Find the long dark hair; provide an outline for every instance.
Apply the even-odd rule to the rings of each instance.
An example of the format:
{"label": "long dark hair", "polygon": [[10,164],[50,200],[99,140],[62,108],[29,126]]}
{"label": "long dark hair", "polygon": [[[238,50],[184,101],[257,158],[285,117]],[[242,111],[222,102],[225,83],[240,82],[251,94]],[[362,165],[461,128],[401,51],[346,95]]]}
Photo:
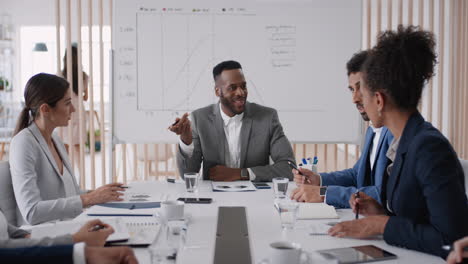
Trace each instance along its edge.
{"label": "long dark hair", "polygon": [[[77,47],[73,46],[71,47],[72,65],[72,89],[75,94],[78,95],[78,51]],[[63,63],[64,67],[62,71],[62,74],[63,78],[67,79],[67,55],[68,53],[66,49],[63,59]],[[86,78],[86,75],[87,76],[85,72],[83,72],[83,77]]]}
{"label": "long dark hair", "polygon": [[39,107],[45,103],[52,107],[55,107],[57,102],[63,98],[68,90],[70,84],[64,79],[55,75],[43,73],[39,73],[29,79],[26,85],[24,93],[25,105],[19,116],[14,134],[15,135],[25,128],[29,126],[31,122],[35,120],[39,115]]}

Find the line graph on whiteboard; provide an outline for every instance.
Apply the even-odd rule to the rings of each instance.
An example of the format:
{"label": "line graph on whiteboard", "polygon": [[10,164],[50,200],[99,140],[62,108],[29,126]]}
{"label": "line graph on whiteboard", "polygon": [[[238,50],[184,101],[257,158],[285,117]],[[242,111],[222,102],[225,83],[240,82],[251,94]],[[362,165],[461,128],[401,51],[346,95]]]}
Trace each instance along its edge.
{"label": "line graph on whiteboard", "polygon": [[[146,111],[161,111],[180,112],[187,111],[216,102],[217,98],[214,92],[214,83],[212,75],[212,67],[223,60],[243,57],[236,54],[236,41],[241,41],[237,35],[243,33],[238,30],[241,25],[235,24],[238,34],[232,34],[231,37],[226,37],[226,25],[230,25],[228,20],[238,21],[238,16],[242,15],[246,17],[245,26],[247,30],[249,24],[248,20],[253,14],[236,14],[222,15],[210,13],[201,14],[185,13],[145,13],[137,13],[137,68],[137,85],[138,89],[137,94],[138,109]],[[257,89],[254,81],[247,78],[249,91],[258,103],[264,103],[261,96],[262,92]],[[151,64],[155,67],[146,67]]]}

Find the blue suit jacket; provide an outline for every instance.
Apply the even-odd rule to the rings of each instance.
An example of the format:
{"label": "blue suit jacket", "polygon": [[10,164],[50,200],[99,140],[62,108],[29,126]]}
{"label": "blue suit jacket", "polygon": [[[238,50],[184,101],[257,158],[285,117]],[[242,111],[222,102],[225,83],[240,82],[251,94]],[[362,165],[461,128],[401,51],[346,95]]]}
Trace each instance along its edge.
{"label": "blue suit jacket", "polygon": [[32,263],[37,264],[73,264],[73,245],[59,245],[61,246],[39,247],[13,248],[4,249],[0,249],[0,259],[2,263],[28,264]]}
{"label": "blue suit jacket", "polygon": [[424,121],[422,116],[417,112],[410,117],[401,136],[392,170],[385,188],[387,198],[383,203],[385,208],[389,208],[388,214],[391,215],[386,225],[384,233],[384,239],[387,243],[432,254],[438,255],[445,258],[447,254],[441,247],[446,244],[452,244],[455,240],[468,235],[468,206],[464,184],[464,173],[456,154],[449,142],[440,132],[429,123]]}
{"label": "blue suit jacket", "polygon": [[380,193],[384,171],[387,165],[387,160],[386,153],[390,144],[394,137],[386,127],[383,127],[377,148],[376,159],[373,169],[374,171],[375,169],[373,181],[375,185],[371,186],[364,186],[364,182],[366,173],[366,163],[368,161],[371,150],[373,130],[370,126],[367,130],[365,138],[364,148],[361,156],[353,168],[329,173],[321,173],[322,181],[322,186],[328,186],[326,194],[326,203],[333,206],[343,208],[349,208],[349,202],[350,195],[354,193],[357,189],[364,192],[380,202]]}

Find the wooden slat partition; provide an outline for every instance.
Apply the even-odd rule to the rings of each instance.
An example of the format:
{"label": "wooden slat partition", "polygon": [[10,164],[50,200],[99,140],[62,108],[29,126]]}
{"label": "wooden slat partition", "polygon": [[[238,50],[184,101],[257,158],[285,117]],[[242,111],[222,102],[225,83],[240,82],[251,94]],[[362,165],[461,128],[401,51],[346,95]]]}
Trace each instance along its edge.
{"label": "wooden slat partition", "polygon": [[93,0],[88,0],[88,39],[89,67],[89,71],[88,75],[89,79],[89,84],[88,88],[89,92],[89,104],[90,108],[89,113],[89,126],[90,130],[89,135],[90,157],[90,169],[91,185],[91,189],[96,189],[95,164],[95,137],[94,114],[94,90],[93,57],[93,34],[92,36],[93,28]]}
{"label": "wooden slat partition", "polygon": [[[388,29],[395,29],[393,22],[406,25],[415,23],[423,28],[436,34],[438,58],[439,63],[435,70],[435,79],[428,82],[420,108],[424,116],[443,132],[447,134],[461,158],[468,159],[468,106],[465,102],[468,96],[468,5],[466,1],[458,0],[451,1],[441,0],[385,0],[362,0],[363,8],[363,41],[363,49],[371,48],[379,32]],[[65,1],[65,31],[66,49],[71,51],[72,5],[76,5],[76,14],[77,44],[79,52],[79,64],[81,68],[81,50],[87,48],[89,57],[89,115],[90,165],[89,175],[85,174],[84,136],[80,135],[80,150],[78,154],[80,162],[80,185],[85,188],[87,184],[92,188],[97,187],[96,168],[100,167],[101,180],[100,184],[105,184],[109,175],[113,180],[126,182],[157,179],[161,176],[177,174],[174,164],[173,144],[158,145],[154,144],[119,144],[110,157],[106,157],[107,141],[106,120],[104,95],[107,94],[104,77],[108,72],[104,62],[104,14],[108,14],[112,22],[112,0],[88,0],[88,41],[88,45],[81,45],[81,0],[55,0],[57,55],[57,72],[61,71],[60,20],[60,4]],[[360,154],[360,146],[352,144],[303,144],[296,142],[292,145],[296,158],[318,156],[319,160],[319,171],[341,170],[353,166]],[[99,74],[93,74],[96,65],[93,65],[93,29],[93,4],[97,5],[98,19],[99,43],[97,53],[99,53]],[[94,79],[100,83],[99,88],[100,100],[97,107],[94,101]],[[94,133],[96,129],[100,130],[101,152],[95,153],[94,148],[97,139]],[[77,108],[80,119],[80,127],[85,126],[81,101]],[[113,160],[115,175],[110,175],[106,169],[109,159]],[[98,109],[100,127],[95,129],[94,113]],[[69,152],[73,165],[77,159],[74,151]],[[79,89],[81,95],[83,90],[83,78],[79,77]],[[66,78],[72,83],[72,71],[68,71]],[[71,70],[71,56],[67,56],[67,66]],[[386,14],[386,21],[382,25],[382,14]],[[143,155],[138,156],[138,150],[143,150]],[[73,142],[69,142],[71,150],[73,150]],[[71,129],[69,137],[72,141]],[[444,77],[444,71],[449,74]],[[100,160],[95,156],[100,155]]]}

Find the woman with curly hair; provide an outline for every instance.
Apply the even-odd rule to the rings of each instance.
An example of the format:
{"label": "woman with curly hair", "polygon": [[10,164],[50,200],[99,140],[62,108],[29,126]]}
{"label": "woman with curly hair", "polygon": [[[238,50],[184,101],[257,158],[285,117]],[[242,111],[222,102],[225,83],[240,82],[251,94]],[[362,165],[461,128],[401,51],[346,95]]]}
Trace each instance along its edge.
{"label": "woman with curly hair", "polygon": [[441,133],[423,118],[417,109],[425,83],[433,76],[433,71],[436,60],[434,34],[419,30],[414,26],[407,27],[399,26],[397,31],[386,31],[379,36],[378,43],[372,50],[363,67],[361,82],[364,109],[375,127],[386,126],[393,134],[394,138],[386,155],[389,161],[384,180],[381,196],[382,205],[372,198],[362,193],[358,199],[353,194],[350,199],[350,204],[355,213],[359,207],[359,213],[368,217],[362,219],[340,223],[329,230],[330,236],[363,238],[383,234],[383,239],[389,244],[416,250],[444,257],[448,254],[442,249],[443,245],[450,244],[462,237],[468,235],[468,205],[464,187],[464,174],[456,154],[449,142]]}

